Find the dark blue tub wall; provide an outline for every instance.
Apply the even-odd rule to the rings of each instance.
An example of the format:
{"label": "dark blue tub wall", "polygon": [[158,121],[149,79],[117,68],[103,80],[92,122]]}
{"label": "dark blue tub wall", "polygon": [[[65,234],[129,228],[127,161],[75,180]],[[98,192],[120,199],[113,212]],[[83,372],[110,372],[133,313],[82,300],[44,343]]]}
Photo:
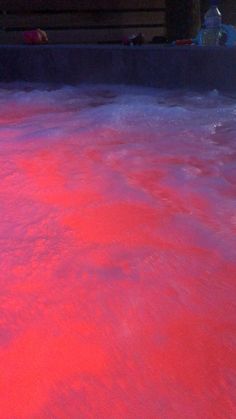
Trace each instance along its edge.
{"label": "dark blue tub wall", "polygon": [[177,47],[171,46],[160,46],[150,45],[139,47],[127,47],[116,45],[94,45],[61,45],[27,46],[0,46],[0,82],[21,81],[75,84],[80,83],[97,83],[132,84],[168,88],[214,89],[236,91],[236,48],[184,46]]}

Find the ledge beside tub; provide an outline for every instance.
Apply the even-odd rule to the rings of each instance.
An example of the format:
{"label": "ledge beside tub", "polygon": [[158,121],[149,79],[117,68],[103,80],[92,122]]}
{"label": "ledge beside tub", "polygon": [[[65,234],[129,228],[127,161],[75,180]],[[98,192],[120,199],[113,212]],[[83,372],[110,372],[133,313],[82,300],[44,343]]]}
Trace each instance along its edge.
{"label": "ledge beside tub", "polygon": [[64,84],[93,83],[133,84],[156,87],[172,88],[204,89],[208,90],[215,89],[230,91],[236,91],[236,47],[211,47],[159,45],[128,46],[116,45],[65,45],[60,44],[56,45],[27,46],[23,45],[0,45],[0,82],[20,81]]}

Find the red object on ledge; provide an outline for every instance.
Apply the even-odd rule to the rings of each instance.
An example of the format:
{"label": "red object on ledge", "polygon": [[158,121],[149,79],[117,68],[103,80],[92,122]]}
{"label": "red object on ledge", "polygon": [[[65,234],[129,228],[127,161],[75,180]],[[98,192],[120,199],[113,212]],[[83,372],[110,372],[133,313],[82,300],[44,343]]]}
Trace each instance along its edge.
{"label": "red object on ledge", "polygon": [[33,30],[24,32],[24,40],[26,44],[44,44],[48,42],[48,38],[46,32],[38,28],[38,29]]}
{"label": "red object on ledge", "polygon": [[175,45],[193,45],[194,43],[192,39],[180,39],[182,40],[177,40],[175,41]]}

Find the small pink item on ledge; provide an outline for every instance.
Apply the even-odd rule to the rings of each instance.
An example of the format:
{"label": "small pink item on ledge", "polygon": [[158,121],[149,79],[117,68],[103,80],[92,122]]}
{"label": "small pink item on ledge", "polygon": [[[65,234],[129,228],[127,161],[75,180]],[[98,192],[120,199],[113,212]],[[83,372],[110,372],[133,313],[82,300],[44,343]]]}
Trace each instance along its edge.
{"label": "small pink item on ledge", "polygon": [[32,30],[24,32],[23,37],[24,35],[24,40],[26,44],[44,44],[48,42],[48,38],[46,32],[40,29],[34,29],[36,30]]}
{"label": "small pink item on ledge", "polygon": [[176,46],[177,45],[193,45],[194,43],[192,39],[180,39],[182,40],[177,40],[174,42]]}

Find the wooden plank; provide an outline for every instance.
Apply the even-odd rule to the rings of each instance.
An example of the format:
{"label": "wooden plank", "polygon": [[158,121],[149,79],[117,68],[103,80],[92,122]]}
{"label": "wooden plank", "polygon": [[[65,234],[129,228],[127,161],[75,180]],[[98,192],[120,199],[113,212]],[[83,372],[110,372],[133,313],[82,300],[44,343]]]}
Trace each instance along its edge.
{"label": "wooden plank", "polygon": [[0,16],[0,27],[7,28],[19,28],[24,29],[41,27],[39,28],[70,28],[106,26],[119,27],[123,25],[128,26],[156,25],[165,24],[165,12],[151,12],[98,12],[68,13],[60,15],[56,14],[50,14],[46,15],[42,14],[24,15],[4,15]]}
{"label": "wooden plank", "polygon": [[[47,31],[50,44],[61,43],[59,44],[76,43],[103,43],[120,42],[124,36],[129,36],[135,33],[143,32],[146,42],[151,42],[154,36],[166,36],[166,30],[164,27],[150,28],[143,28],[138,27],[134,29],[97,29],[61,30],[54,30]],[[2,32],[0,38],[0,42],[3,44],[23,44],[23,33],[18,31],[16,32]]]}
{"label": "wooden plank", "polygon": [[173,8],[173,0],[166,0],[167,8],[166,18],[167,24],[168,40],[172,41],[176,39],[193,38],[197,35],[201,25],[200,12],[200,0],[176,0]]}
{"label": "wooden plank", "polygon": [[[222,14],[224,23],[234,25],[235,27],[236,23],[236,4],[235,0],[227,0],[225,1],[220,3],[220,10]],[[206,7],[206,9],[205,12],[207,9]]]}
{"label": "wooden plank", "polygon": [[27,10],[25,11],[39,10],[43,11],[44,10],[60,11],[67,10],[117,10],[152,9],[165,8],[165,0],[97,0],[48,0],[47,2],[44,0],[0,0],[0,10],[15,11],[20,11]]}

